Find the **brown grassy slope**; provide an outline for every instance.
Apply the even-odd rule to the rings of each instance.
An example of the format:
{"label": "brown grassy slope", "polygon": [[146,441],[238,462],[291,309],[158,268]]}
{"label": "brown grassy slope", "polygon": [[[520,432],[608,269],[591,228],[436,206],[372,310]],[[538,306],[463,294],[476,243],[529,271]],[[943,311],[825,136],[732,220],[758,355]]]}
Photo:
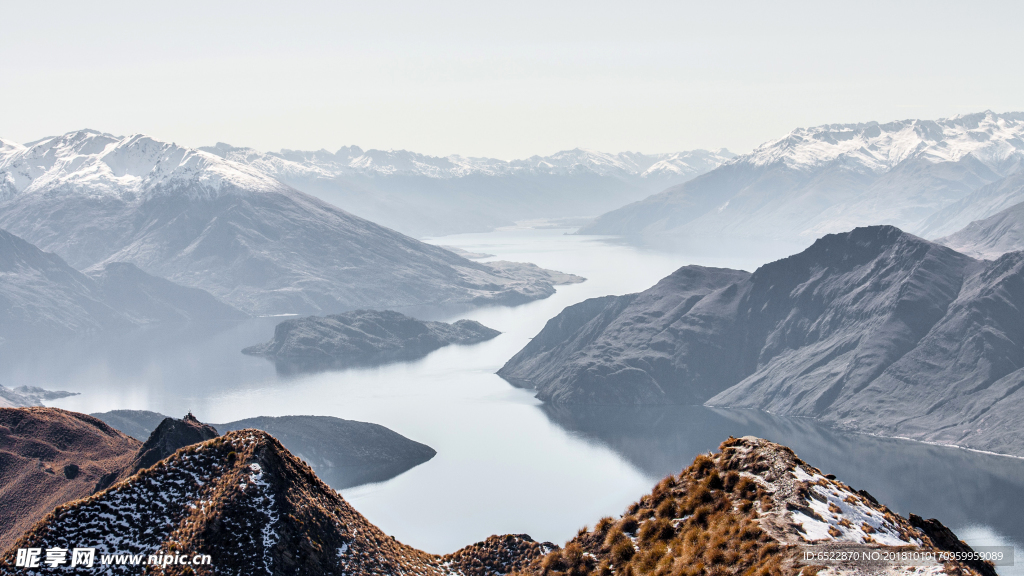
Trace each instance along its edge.
{"label": "brown grassy slope", "polygon": [[[887,548],[878,543],[903,541],[908,546],[929,550],[950,549],[928,535],[936,532],[921,529],[877,502],[865,492],[858,492],[801,461],[789,448],[751,437],[726,441],[718,454],[701,455],[679,475],[667,477],[618,519],[602,518],[593,529],[584,529],[561,550],[552,551],[523,570],[523,576],[682,576],[711,575],[778,576],[801,572],[816,573],[817,567],[802,568],[797,558],[798,547],[811,541],[831,545],[865,544]],[[991,564],[946,564],[945,573],[996,576]],[[851,522],[867,518],[871,524]],[[888,573],[901,573],[900,569],[890,569]]]}
{"label": "brown grassy slope", "polygon": [[[97,547],[97,553],[146,554],[174,550],[212,555],[214,568],[166,567],[165,574],[304,574],[315,575],[348,574],[435,575],[459,573],[445,564],[472,563],[472,558],[438,557],[402,544],[376,528],[270,435],[249,428],[178,450],[174,455],[91,497],[58,507],[16,543],[0,562],[0,574],[41,574],[45,571],[13,568],[13,547],[72,547],[79,541]],[[488,560],[498,573],[508,573],[512,568],[500,569],[500,560],[520,567],[546,550],[526,538],[515,537],[481,547],[495,553]],[[111,567],[114,574],[139,574],[138,567]]]}
{"label": "brown grassy slope", "polygon": [[526,569],[532,561],[559,547],[549,542],[539,543],[526,534],[491,536],[484,540],[442,557],[442,562],[450,568],[466,576],[502,576],[511,572]]}
{"label": "brown grassy slope", "polygon": [[[584,529],[561,550],[521,535],[495,536],[446,556],[436,556],[403,545],[376,528],[270,435],[250,428],[181,449],[172,456],[94,496],[58,507],[11,547],[71,547],[87,541],[100,554],[151,554],[177,551],[212,555],[213,567],[166,566],[158,574],[262,574],[418,576],[498,576],[516,571],[522,576],[683,576],[711,575],[764,576],[831,574],[832,570],[800,566],[799,547],[813,540],[833,546],[856,544],[933,550],[966,547],[936,521],[906,520],[872,499],[800,460],[790,449],[758,438],[728,439],[717,454],[700,455],[682,474],[666,478],[618,519],[603,518],[593,530]],[[945,564],[928,573],[964,576],[996,576],[990,564]],[[0,574],[43,574],[45,569],[15,569],[11,550],[0,559]],[[139,567],[107,566],[109,574],[139,574]],[[890,568],[881,572],[904,574],[911,572]]]}
{"label": "brown grassy slope", "polygon": [[0,550],[6,550],[17,537],[42,518],[58,504],[90,495],[101,477],[126,465],[141,444],[91,416],[53,408],[32,407],[28,408],[0,408]]}

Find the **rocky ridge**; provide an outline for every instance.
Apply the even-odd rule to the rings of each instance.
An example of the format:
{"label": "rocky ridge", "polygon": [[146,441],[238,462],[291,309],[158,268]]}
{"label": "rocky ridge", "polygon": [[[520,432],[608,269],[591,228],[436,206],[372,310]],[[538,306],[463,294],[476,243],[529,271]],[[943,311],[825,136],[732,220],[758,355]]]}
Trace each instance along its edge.
{"label": "rocky ridge", "polygon": [[[212,565],[191,566],[175,564],[162,567],[165,574],[337,574],[499,576],[512,573],[541,576],[570,576],[654,573],[673,575],[726,574],[783,575],[840,572],[832,566],[805,566],[799,554],[807,545],[866,546],[876,550],[902,549],[935,552],[953,547],[970,550],[936,520],[902,517],[870,497],[802,461],[788,448],[757,438],[728,439],[717,454],[700,455],[689,468],[660,482],[651,493],[629,507],[620,519],[602,518],[592,530],[584,528],[562,548],[521,535],[495,536],[449,555],[436,556],[408,547],[381,532],[269,435],[255,430],[243,430],[182,449],[158,464],[94,496],[58,507],[14,544],[14,548],[57,546],[70,548],[83,539],[95,543],[98,555],[129,554],[139,557],[176,551],[211,555]],[[924,573],[995,576],[991,564],[948,562],[923,566]],[[0,558],[0,574],[42,574],[43,568],[13,568],[13,549]],[[105,565],[109,574],[140,573],[138,565]],[[893,574],[919,573],[919,568],[888,566],[882,572]]]}
{"label": "rocky ridge", "polygon": [[692,575],[709,574],[753,574],[761,576],[788,574],[834,574],[865,571],[886,574],[980,574],[995,576],[993,565],[980,562],[965,564],[935,562],[920,566],[822,565],[804,561],[801,552],[813,543],[818,549],[842,550],[858,544],[876,550],[906,549],[936,552],[967,547],[936,520],[900,516],[863,491],[858,491],[802,461],[788,448],[756,437],[731,438],[722,444],[719,453],[699,455],[690,467],[661,481],[653,491],[628,508],[621,518],[602,518],[593,529],[584,528],[562,548],[532,562],[525,574],[582,576],[642,574]]}

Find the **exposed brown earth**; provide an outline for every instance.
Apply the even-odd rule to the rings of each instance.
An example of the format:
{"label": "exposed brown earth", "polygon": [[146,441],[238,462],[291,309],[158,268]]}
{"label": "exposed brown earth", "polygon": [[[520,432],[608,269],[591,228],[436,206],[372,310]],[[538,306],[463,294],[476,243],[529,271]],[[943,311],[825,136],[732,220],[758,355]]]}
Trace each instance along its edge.
{"label": "exposed brown earth", "polygon": [[142,444],[91,416],[53,408],[32,407],[28,408],[0,408],[0,549],[7,549],[15,539],[59,504],[87,496],[93,492],[101,477],[126,466]]}

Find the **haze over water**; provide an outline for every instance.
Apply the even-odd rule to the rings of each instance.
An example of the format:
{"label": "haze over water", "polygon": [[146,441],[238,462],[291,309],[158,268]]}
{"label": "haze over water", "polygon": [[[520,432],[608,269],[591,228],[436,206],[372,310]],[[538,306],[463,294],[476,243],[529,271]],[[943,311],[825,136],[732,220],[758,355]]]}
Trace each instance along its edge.
{"label": "haze over water", "polygon": [[542,541],[565,542],[580,527],[607,515],[616,516],[662,477],[686,467],[697,453],[714,449],[730,435],[756,434],[791,446],[802,458],[857,488],[865,489],[900,513],[936,517],[973,543],[1024,543],[1024,501],[1024,461],[904,441],[837,434],[808,421],[777,418],[758,413],[714,410],[698,407],[623,408],[619,407],[568,408],[543,406],[530,392],[514,388],[493,373],[566,306],[591,297],[642,291],[682,265],[694,263],[752,270],[764,262],[752,257],[713,258],[652,252],[594,237],[566,235],[563,229],[515,229],[432,239],[433,243],[497,255],[494,259],[524,261],[586,277],[585,283],[559,287],[556,296],[517,307],[488,307],[457,311],[437,309],[402,310],[416,317],[449,321],[469,317],[504,333],[480,345],[445,347],[418,361],[379,367],[294,376],[279,375],[270,361],[241,355],[240,348],[269,339],[279,318],[256,319],[220,332],[152,333],[97,345],[84,343],[57,350],[7,354],[0,368],[0,383],[9,386],[31,385],[82,393],[52,404],[85,413],[121,409],[146,409],[180,417],[189,409],[206,422],[225,422],[260,415],[314,414],[379,423],[438,450],[434,459],[386,482],[344,490],[343,495],[374,523],[403,542],[433,552],[449,552],[493,534],[525,532]]}

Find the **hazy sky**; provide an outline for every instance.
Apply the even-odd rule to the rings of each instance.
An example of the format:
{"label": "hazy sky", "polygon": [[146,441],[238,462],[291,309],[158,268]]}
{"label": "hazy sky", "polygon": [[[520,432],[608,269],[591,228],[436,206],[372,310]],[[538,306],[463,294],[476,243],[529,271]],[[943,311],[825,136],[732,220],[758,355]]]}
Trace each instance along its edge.
{"label": "hazy sky", "polygon": [[981,110],[1024,110],[1024,48],[1019,44],[1024,2],[830,2],[570,2],[519,0],[512,2],[215,2],[6,2],[0,39],[0,137],[23,142],[84,127],[122,134],[141,132],[195,147],[221,141],[264,149],[333,149],[350,144],[378,148],[404,148],[437,155],[454,153],[510,159],[575,147],[652,152],[724,147],[743,153],[796,127],[823,123],[941,117]]}

